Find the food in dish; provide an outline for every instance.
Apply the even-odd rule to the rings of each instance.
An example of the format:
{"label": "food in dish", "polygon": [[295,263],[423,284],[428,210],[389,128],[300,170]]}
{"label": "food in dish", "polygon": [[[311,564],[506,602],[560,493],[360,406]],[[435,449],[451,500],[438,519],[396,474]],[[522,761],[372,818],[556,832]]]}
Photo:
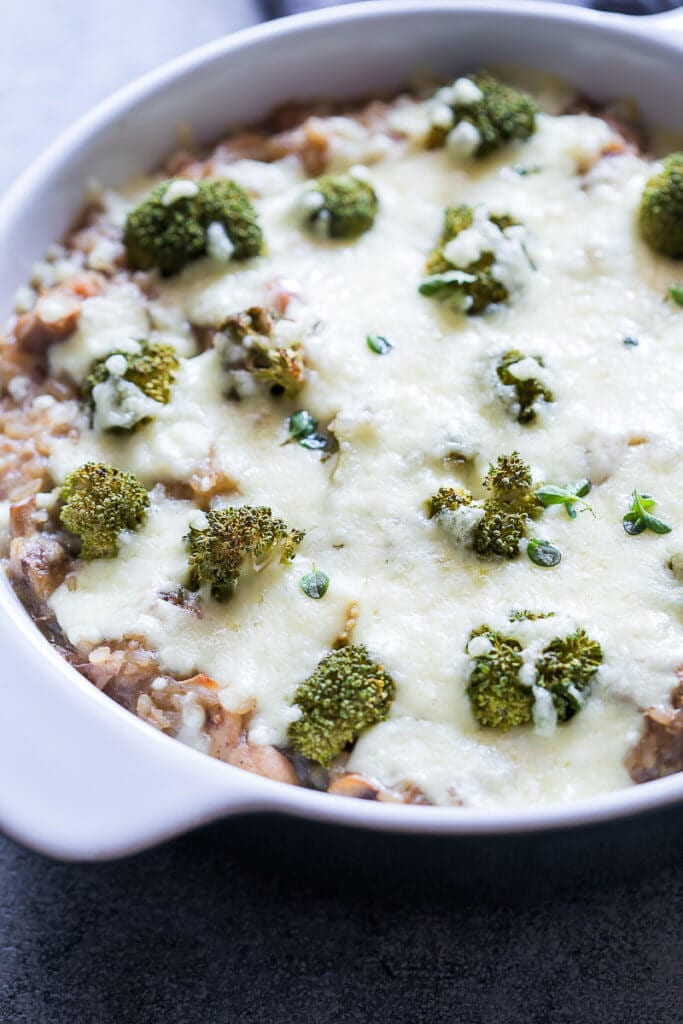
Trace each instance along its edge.
{"label": "food in dish", "polygon": [[38,626],[80,672],[151,725],[220,760],[287,782],[378,800],[487,807],[565,800],[654,778],[683,768],[683,719],[677,682],[682,646],[679,454],[678,371],[683,325],[680,283],[681,158],[643,138],[619,109],[590,110],[555,83],[539,80],[530,94],[485,74],[352,109],[284,109],[264,128],[232,135],[209,151],[178,152],[160,173],[117,192],[94,185],[80,225],[36,265],[30,285],[20,291],[2,349],[2,496],[10,580]]}

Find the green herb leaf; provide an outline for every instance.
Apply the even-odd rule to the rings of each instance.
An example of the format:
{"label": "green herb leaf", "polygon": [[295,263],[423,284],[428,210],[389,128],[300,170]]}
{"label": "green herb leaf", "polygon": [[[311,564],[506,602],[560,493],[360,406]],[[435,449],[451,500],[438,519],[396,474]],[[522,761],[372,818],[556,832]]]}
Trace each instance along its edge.
{"label": "green herb leaf", "polygon": [[328,437],[322,433],[314,432],[299,439],[298,443],[303,447],[310,450],[320,450],[328,448]]}
{"label": "green herb leaf", "polygon": [[562,556],[560,549],[548,541],[537,538],[533,538],[528,541],[527,552],[528,556],[532,562],[541,567],[554,567],[560,563]]}
{"label": "green herb leaf", "polygon": [[366,339],[367,345],[371,351],[379,355],[386,355],[393,349],[393,345],[386,337],[378,335],[368,335]]}
{"label": "green herb leaf", "polygon": [[591,482],[586,479],[582,479],[564,488],[553,485],[547,485],[538,489],[536,495],[540,502],[546,507],[553,505],[564,505],[569,517],[573,519],[577,516],[576,504],[580,505],[582,510],[592,511],[591,505],[581,499],[591,490]]}
{"label": "green herb leaf", "polygon": [[632,496],[633,500],[629,510],[623,517],[622,522],[625,530],[629,535],[634,536],[648,530],[658,534],[670,533],[673,528],[657,517],[651,514],[650,510],[656,505],[656,500],[649,494],[641,494],[635,489]]}
{"label": "green herb leaf", "polygon": [[290,417],[288,423],[289,434],[291,439],[299,441],[313,434],[317,428],[318,424],[316,419],[306,410],[299,410]]}
{"label": "green herb leaf", "polygon": [[329,577],[323,572],[314,568],[312,572],[306,575],[301,579],[300,584],[301,589],[309,598],[317,600],[324,596],[328,589],[330,581]]}
{"label": "green herb leaf", "polygon": [[627,336],[623,338],[623,344],[628,347],[635,347],[639,346],[639,339],[635,337],[631,336]]}
{"label": "green herb leaf", "polygon": [[536,492],[538,498],[545,507],[557,504],[564,504],[569,503],[574,500],[575,496],[570,494],[566,489],[553,485],[546,485]]}
{"label": "green herb leaf", "polygon": [[419,289],[420,294],[427,296],[437,295],[440,291],[453,285],[462,285],[474,283],[476,280],[476,276],[460,270],[456,269],[439,274],[435,274],[428,277],[420,284]]}
{"label": "green herb leaf", "polygon": [[669,295],[676,304],[683,307],[683,287],[675,285],[671,285],[668,291]]}
{"label": "green herb leaf", "polygon": [[523,177],[541,173],[542,169],[541,165],[531,165],[527,166],[521,165],[516,165],[513,169],[516,174]]}
{"label": "green herb leaf", "polygon": [[306,410],[299,410],[288,419],[289,441],[296,441],[300,446],[312,451],[321,451],[324,462],[339,450],[339,444],[333,432],[324,428],[318,431],[318,421]]}

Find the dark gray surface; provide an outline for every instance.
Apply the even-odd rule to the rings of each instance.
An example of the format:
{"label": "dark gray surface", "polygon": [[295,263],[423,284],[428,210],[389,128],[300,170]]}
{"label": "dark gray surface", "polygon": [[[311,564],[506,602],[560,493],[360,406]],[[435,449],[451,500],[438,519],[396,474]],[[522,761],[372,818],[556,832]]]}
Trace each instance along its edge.
{"label": "dark gray surface", "polygon": [[0,1020],[5,1024],[188,1024],[405,1022],[464,1024],[673,1024],[681,1019],[680,977],[683,874],[679,869],[683,816],[679,813],[604,832],[535,842],[440,844],[353,835],[270,819],[227,823],[118,864],[77,866],[54,864],[5,842],[0,848]]}
{"label": "dark gray surface", "polygon": [[[438,844],[356,836],[268,819],[223,824],[118,864],[85,866],[55,864],[0,839],[0,1023],[9,1024],[191,1024],[395,1022],[530,1024],[672,1024],[681,1020],[683,812],[675,812],[611,830],[538,842]],[[1,184],[5,184],[66,124],[120,84],[169,57],[251,19],[249,0],[118,0],[110,5],[73,0],[60,5],[43,0],[4,1],[0,44]]]}

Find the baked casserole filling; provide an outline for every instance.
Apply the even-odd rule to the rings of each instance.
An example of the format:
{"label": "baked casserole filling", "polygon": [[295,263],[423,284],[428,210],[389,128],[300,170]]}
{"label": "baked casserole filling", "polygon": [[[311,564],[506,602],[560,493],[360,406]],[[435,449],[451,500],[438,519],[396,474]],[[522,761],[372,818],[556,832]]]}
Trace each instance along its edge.
{"label": "baked casserole filling", "polygon": [[381,801],[490,807],[570,800],[656,778],[683,769],[683,157],[670,140],[648,135],[627,105],[591,106],[551,79],[511,85],[482,73],[346,109],[285,107],[264,126],[233,134],[211,149],[187,147],[154,176],[114,191],[91,182],[82,218],[64,242],[49,249],[18,296],[0,350],[0,511],[8,577],[39,628],[81,674],[154,727],[221,761],[292,784]]}

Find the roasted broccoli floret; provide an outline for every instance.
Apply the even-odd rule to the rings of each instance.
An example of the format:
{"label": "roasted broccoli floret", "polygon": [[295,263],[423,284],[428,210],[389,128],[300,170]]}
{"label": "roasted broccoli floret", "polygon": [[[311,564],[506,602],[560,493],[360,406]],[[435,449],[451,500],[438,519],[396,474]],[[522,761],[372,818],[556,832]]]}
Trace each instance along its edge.
{"label": "roasted broccoli floret", "polygon": [[537,104],[527,93],[498,81],[489,75],[480,74],[464,79],[459,79],[451,86],[438,91],[436,98],[440,109],[444,104],[451,109],[452,118],[449,124],[439,122],[432,125],[427,142],[430,147],[439,147],[444,145],[451,131],[463,122],[472,125],[476,130],[469,142],[468,148],[473,156],[478,158],[486,156],[513,141],[525,141],[536,131]]}
{"label": "roasted broccoli floret", "polygon": [[520,548],[520,543],[526,534],[527,524],[526,516],[516,511],[508,511],[504,505],[485,503],[485,514],[475,533],[474,540],[474,549],[478,555],[494,555],[512,560],[518,556]]}
{"label": "roasted broccoli floret", "polygon": [[200,181],[198,202],[199,219],[208,231],[212,224],[222,226],[233,248],[232,258],[239,260],[247,259],[260,255],[263,250],[263,234],[259,225],[256,211],[246,190],[235,182],[229,180]]}
{"label": "roasted broccoli floret", "polygon": [[222,361],[230,379],[229,394],[233,397],[243,397],[253,389],[253,381],[261,381],[275,395],[283,394],[292,400],[304,384],[305,371],[302,345],[298,341],[282,346],[277,344],[276,322],[271,314],[262,307],[253,307],[228,318],[220,331],[226,340],[222,345]]}
{"label": "roasted broccoli floret", "polygon": [[295,556],[297,547],[303,538],[303,531],[291,530],[282,519],[274,517],[268,507],[241,506],[207,511],[205,528],[190,527],[190,531],[186,538],[189,548],[190,585],[196,589],[209,584],[212,596],[221,602],[231,597],[235,590],[239,579],[249,564],[255,572],[262,571],[278,554],[281,565],[291,561]]}
{"label": "roasted broccoli floret", "polygon": [[175,350],[171,346],[142,340],[137,343],[137,351],[115,351],[94,363],[83,385],[83,393],[92,405],[94,424],[104,429],[123,431],[133,429],[140,424],[151,420],[156,410],[151,403],[167,404],[170,400],[172,387],[179,365]]}
{"label": "roasted broccoli floret", "polygon": [[428,518],[436,518],[455,544],[470,547],[479,555],[495,555],[511,559],[518,557],[521,540],[526,536],[530,520],[539,517],[544,508],[538,500],[530,469],[516,451],[509,455],[499,457],[495,466],[491,465],[482,485],[490,492],[484,499],[474,499],[470,491],[460,488],[441,488],[427,503]]}
{"label": "roasted broccoli floret", "polygon": [[322,202],[308,213],[307,222],[313,230],[322,232],[334,239],[353,239],[372,228],[378,208],[378,198],[374,189],[368,182],[350,174],[338,175],[327,174],[320,177],[313,183],[313,194],[322,197]]}
{"label": "roasted broccoli floret", "polygon": [[448,538],[451,544],[457,548],[473,548],[477,529],[485,514],[482,501],[474,501],[471,492],[463,488],[441,488],[426,504],[427,515],[431,519],[435,519],[440,529]]}
{"label": "roasted broccoli floret", "polygon": [[429,518],[433,518],[444,512],[453,512],[464,506],[468,506],[472,504],[473,498],[471,492],[463,488],[449,488],[443,487],[427,502],[427,512]]}
{"label": "roasted broccoli floret", "polygon": [[349,745],[355,741],[363,730],[386,719],[393,700],[395,687],[392,678],[383,666],[375,662],[363,644],[350,644],[326,656],[307,679],[296,690],[293,702],[301,711],[301,716],[289,726],[288,737],[291,747],[309,759],[326,767]]}
{"label": "roasted broccoli floret", "polygon": [[[543,359],[539,356],[527,357],[519,350],[513,349],[506,352],[501,356],[496,366],[496,373],[501,385],[512,390],[514,396],[511,404],[511,410],[520,424],[528,424],[536,418],[538,407],[542,402],[552,402],[554,398],[552,392],[540,378],[528,375],[530,362],[536,363],[542,372],[544,365]],[[524,363],[523,372],[517,377],[516,366]]]}
{"label": "roasted broccoli floret", "polygon": [[530,469],[516,451],[510,455],[499,457],[495,466],[491,465],[483,484],[490,493],[483,503],[484,515],[474,534],[474,550],[481,555],[493,554],[510,559],[517,557],[521,540],[526,536],[530,519],[538,518],[544,509],[536,496]]}
{"label": "roasted broccoli floret", "polygon": [[198,184],[190,182],[187,188],[189,195],[182,196],[167,204],[163,203],[166,194],[180,179],[172,179],[158,184],[147,197],[128,214],[124,230],[123,239],[129,265],[134,269],[147,270],[156,267],[164,274],[171,274],[179,271],[189,262],[204,255],[206,248],[206,229],[197,216]]}
{"label": "roasted broccoli floret", "polygon": [[484,487],[491,492],[493,498],[498,501],[529,512],[531,508],[540,511],[536,497],[531,470],[521,457],[519,453],[515,451],[508,455],[500,455],[495,464],[490,464],[489,469],[483,483]]}
{"label": "roasted broccoli floret", "polygon": [[[470,634],[467,650],[474,662],[467,691],[473,714],[481,725],[504,730],[531,721],[536,698],[533,687],[523,685],[519,678],[523,660],[520,641],[482,626]],[[565,637],[555,637],[542,651],[535,663],[535,686],[550,692],[558,723],[566,722],[583,706],[586,692],[603,659],[601,645],[590,639],[582,628]],[[530,621],[552,617],[552,613],[532,613],[525,611],[510,615],[511,622]]]}
{"label": "roasted broccoli floret", "polygon": [[90,559],[117,556],[119,549],[119,535],[124,530],[135,530],[144,522],[150,502],[146,490],[134,475],[102,463],[89,462],[70,473],[65,479],[60,492],[60,521],[67,531],[79,537],[81,541],[80,557]]}
{"label": "roasted broccoli floret", "polygon": [[601,645],[590,638],[582,628],[577,628],[574,632],[564,638],[556,637],[545,647],[536,663],[536,685],[550,691],[557,714],[558,721],[563,722],[571,718],[582,706],[585,699],[584,695],[603,660]]}
{"label": "roasted broccoli floret", "polygon": [[555,613],[553,612],[538,612],[527,609],[513,609],[510,613],[509,618],[511,622],[522,621],[535,621],[544,619],[554,617]]}
{"label": "roasted broccoli floret", "polygon": [[522,666],[521,646],[518,641],[491,630],[488,626],[483,626],[471,633],[468,643],[468,650],[472,653],[474,664],[469,680],[467,691],[473,715],[482,726],[500,729],[506,732],[510,727],[529,723],[532,718],[534,699],[532,689],[520,683],[520,670]]}
{"label": "roasted broccoli floret", "polygon": [[674,153],[667,157],[662,170],[650,178],[645,187],[642,198],[639,217],[640,230],[643,238],[652,249],[664,255],[674,258],[683,258],[683,153]]}
{"label": "roasted broccoli floret", "polygon": [[123,238],[129,265],[135,269],[146,270],[157,267],[165,275],[177,273],[190,262],[206,254],[211,230],[221,233],[227,258],[244,259],[260,255],[264,246],[256,212],[246,191],[234,181],[191,181],[187,179],[171,179],[158,184],[142,203],[132,210],[127,217]]}
{"label": "roasted broccoli floret", "polygon": [[[446,209],[443,228],[439,241],[427,260],[426,269],[429,276],[420,284],[419,293],[444,303],[454,310],[471,314],[481,313],[490,305],[505,302],[509,296],[509,289],[494,275],[494,268],[501,245],[509,249],[511,245],[523,252],[518,244],[504,233],[512,226],[518,227],[511,217],[490,215],[466,205]],[[479,254],[473,261],[469,256],[467,245],[461,254],[452,244],[462,232],[476,225],[478,234],[477,245]],[[482,240],[487,249],[481,249]]]}

